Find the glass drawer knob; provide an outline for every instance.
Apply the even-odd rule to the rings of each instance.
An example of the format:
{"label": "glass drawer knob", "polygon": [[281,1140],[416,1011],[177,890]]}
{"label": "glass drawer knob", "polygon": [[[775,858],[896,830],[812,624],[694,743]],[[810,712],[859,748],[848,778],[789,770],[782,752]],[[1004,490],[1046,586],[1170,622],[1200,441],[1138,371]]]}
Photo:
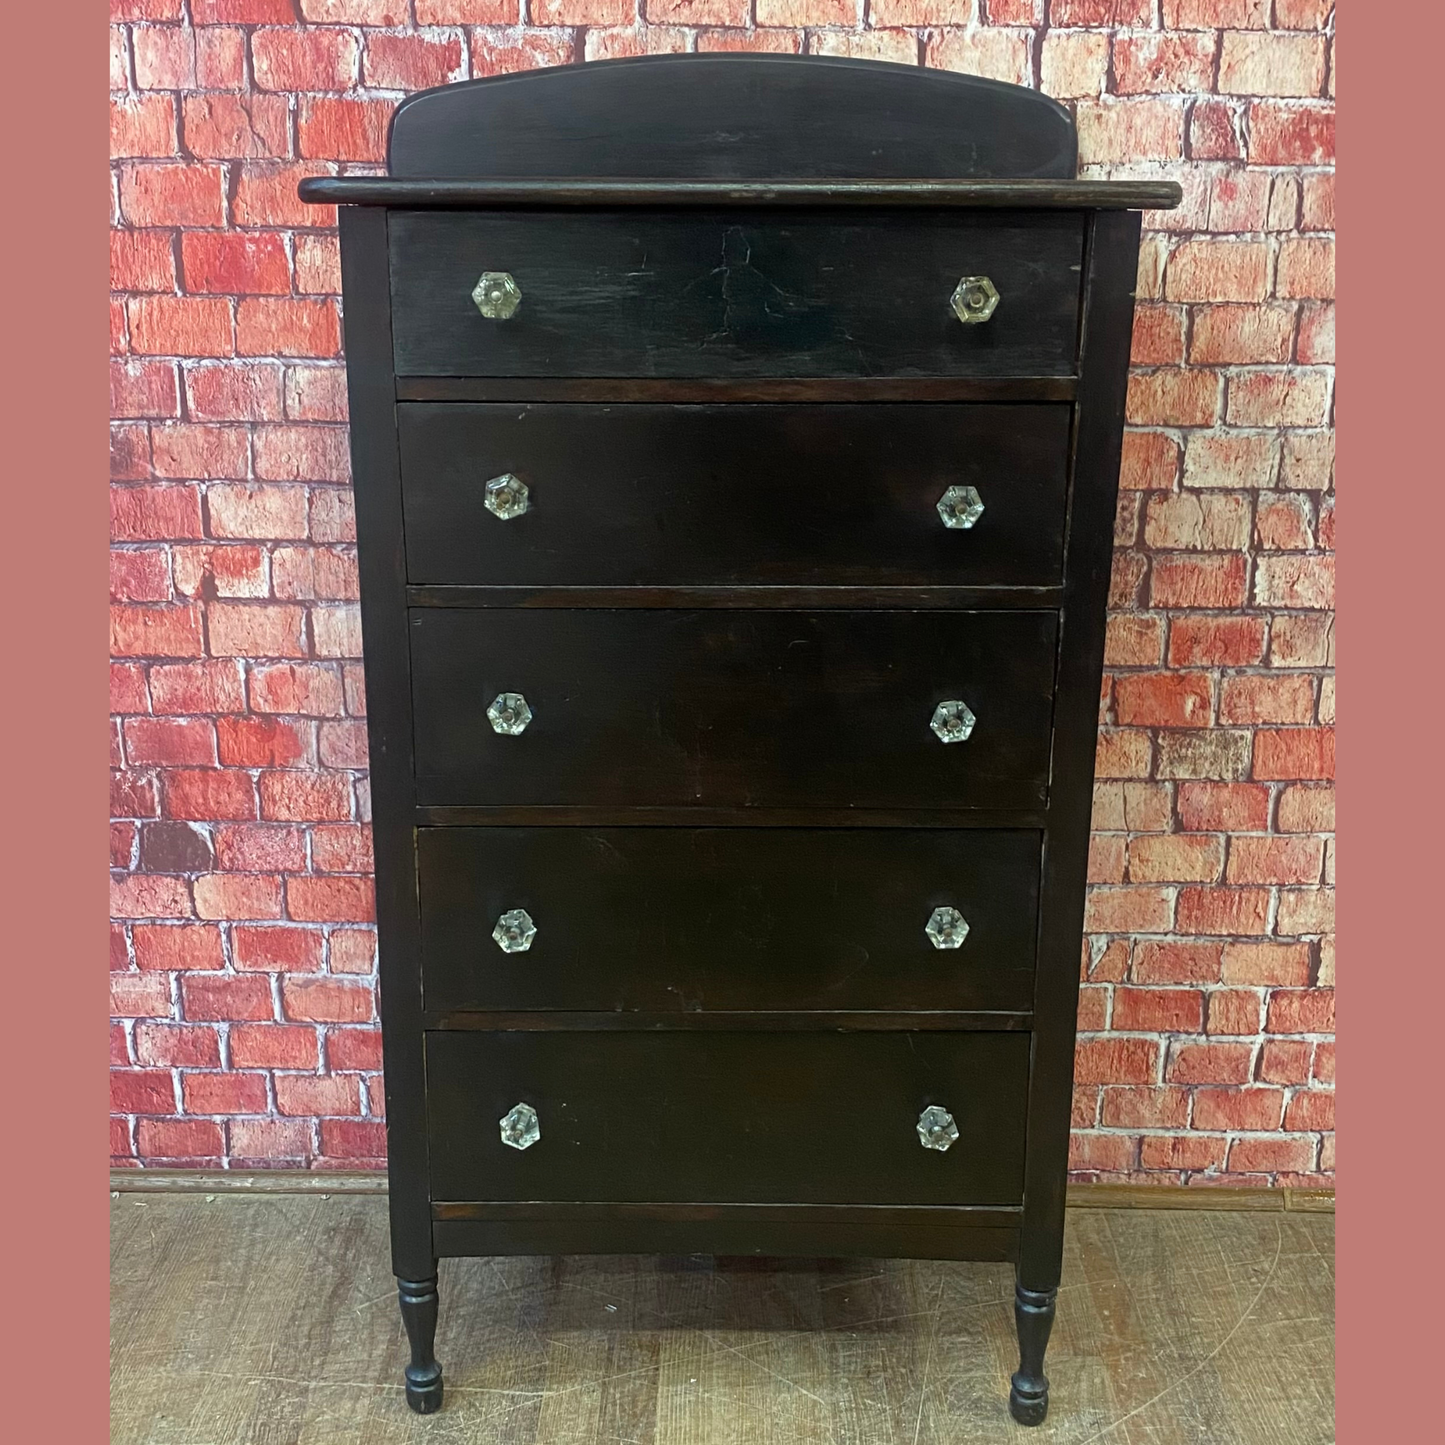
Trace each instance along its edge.
{"label": "glass drawer knob", "polygon": [[484,504],[488,511],[500,519],[505,521],[521,516],[529,510],[529,489],[526,484],[513,474],[507,473],[485,482]]}
{"label": "glass drawer knob", "polygon": [[505,1145],[523,1151],[538,1142],[541,1136],[538,1116],[534,1108],[525,1103],[518,1103],[499,1121],[501,1140]]}
{"label": "glass drawer knob", "polygon": [[930,723],[931,729],[943,743],[948,744],[966,741],[970,737],[976,722],[976,716],[962,700],[946,700],[938,704]]}
{"label": "glass drawer knob", "polygon": [[983,515],[984,505],[977,490],[971,485],[949,487],[936,503],[937,510],[945,526],[950,529],[971,529]]}
{"label": "glass drawer knob", "polygon": [[960,948],[969,934],[970,926],[959,911],[952,907],[945,906],[934,909],[925,926],[925,931],[933,946],[940,950],[950,950]]}
{"label": "glass drawer knob", "polygon": [[917,1130],[922,1148],[946,1152],[959,1137],[959,1131],[951,1113],[936,1104],[925,1109],[919,1116]]}
{"label": "glass drawer knob", "polygon": [[512,276],[505,272],[483,272],[470,295],[483,318],[495,320],[504,320],[513,316],[519,307],[522,296],[520,289]]}
{"label": "glass drawer knob", "polygon": [[500,949],[508,954],[528,951],[538,931],[530,915],[523,909],[514,909],[503,913],[499,918],[491,936]]}
{"label": "glass drawer knob", "polygon": [[519,735],[524,732],[532,720],[533,714],[524,696],[518,693],[504,692],[496,697],[487,709],[487,716],[494,731],[500,735]]}
{"label": "glass drawer knob", "polygon": [[969,276],[960,279],[950,299],[950,305],[954,314],[961,323],[968,325],[984,323],[994,314],[1000,298],[999,293],[988,276]]}

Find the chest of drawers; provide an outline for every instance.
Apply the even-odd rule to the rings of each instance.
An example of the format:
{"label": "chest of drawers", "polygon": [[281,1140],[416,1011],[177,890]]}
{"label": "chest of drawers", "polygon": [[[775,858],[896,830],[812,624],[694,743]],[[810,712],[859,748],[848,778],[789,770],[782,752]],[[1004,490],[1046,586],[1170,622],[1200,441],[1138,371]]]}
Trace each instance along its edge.
{"label": "chest of drawers", "polygon": [[412,1352],[406,1398],[421,1413],[439,1408],[436,1260],[449,1255],[633,1251],[902,1256],[1015,1262],[1021,1359],[1009,1400],[1016,1420],[1038,1424],[1048,1405],[1043,1359],[1060,1271],[1074,1025],[1103,629],[1141,207],[1176,204],[1177,186],[1076,181],[1074,129],[1066,111],[1030,91],[972,78],[855,61],[699,55],[603,63],[478,81],[413,96],[396,113],[388,176],[311,179],[304,198],[339,203],[373,787],[393,1255]]}

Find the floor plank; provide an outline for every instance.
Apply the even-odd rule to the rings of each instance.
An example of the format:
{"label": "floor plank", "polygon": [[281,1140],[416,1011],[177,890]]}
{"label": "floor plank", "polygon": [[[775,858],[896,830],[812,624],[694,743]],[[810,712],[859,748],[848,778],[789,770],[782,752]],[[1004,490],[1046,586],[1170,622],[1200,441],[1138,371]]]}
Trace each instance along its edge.
{"label": "floor plank", "polygon": [[592,1257],[443,1261],[438,1352],[446,1371],[446,1406],[436,1417],[415,1417],[405,1407],[399,1382],[405,1347],[387,1264],[386,1199],[372,1195],[146,1194],[112,1198],[113,1445],[461,1445],[961,1445],[1010,1438],[1056,1445],[1325,1445],[1333,1439],[1333,1215],[1321,1213],[1085,1209],[1070,1211],[1064,1284],[1047,1364],[1053,1398],[1047,1425],[1027,1433],[1007,1417],[1007,1375],[1015,1364],[1010,1267],[932,1262]]}

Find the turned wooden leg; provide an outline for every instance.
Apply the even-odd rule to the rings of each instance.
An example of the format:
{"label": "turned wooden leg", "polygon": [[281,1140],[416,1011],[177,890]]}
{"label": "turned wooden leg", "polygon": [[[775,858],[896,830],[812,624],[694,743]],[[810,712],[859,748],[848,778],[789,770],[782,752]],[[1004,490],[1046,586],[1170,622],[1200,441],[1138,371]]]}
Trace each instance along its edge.
{"label": "turned wooden leg", "polygon": [[411,1362],[405,1370],[406,1400],[413,1411],[422,1414],[433,1413],[441,1407],[443,1396],[442,1370],[434,1355],[434,1339],[438,1313],[438,1280],[435,1275],[421,1280],[398,1279],[398,1293],[401,1313],[411,1347]]}
{"label": "turned wooden leg", "polygon": [[1016,1285],[1015,1317],[1020,1350],[1020,1367],[1012,1376],[1009,1403],[1011,1416],[1020,1424],[1033,1426],[1043,1423],[1048,1409],[1048,1382],[1043,1370],[1044,1357],[1055,1313],[1057,1289],[1034,1291]]}

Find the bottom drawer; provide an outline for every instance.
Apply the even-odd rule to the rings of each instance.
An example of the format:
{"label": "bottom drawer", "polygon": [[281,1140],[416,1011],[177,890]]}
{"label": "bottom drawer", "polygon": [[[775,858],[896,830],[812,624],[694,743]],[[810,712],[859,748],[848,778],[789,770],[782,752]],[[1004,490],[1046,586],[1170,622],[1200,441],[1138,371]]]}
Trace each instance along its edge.
{"label": "bottom drawer", "polygon": [[[446,1200],[619,1202],[1018,1205],[1021,1201],[1030,1034],[977,1032],[689,1032],[431,1032],[425,1037],[432,1198]],[[522,1150],[503,1143],[499,1121],[519,1104],[535,1110],[541,1137]],[[918,1130],[920,1114],[932,1105],[951,1113],[958,1135],[946,1150],[923,1147]]]}

